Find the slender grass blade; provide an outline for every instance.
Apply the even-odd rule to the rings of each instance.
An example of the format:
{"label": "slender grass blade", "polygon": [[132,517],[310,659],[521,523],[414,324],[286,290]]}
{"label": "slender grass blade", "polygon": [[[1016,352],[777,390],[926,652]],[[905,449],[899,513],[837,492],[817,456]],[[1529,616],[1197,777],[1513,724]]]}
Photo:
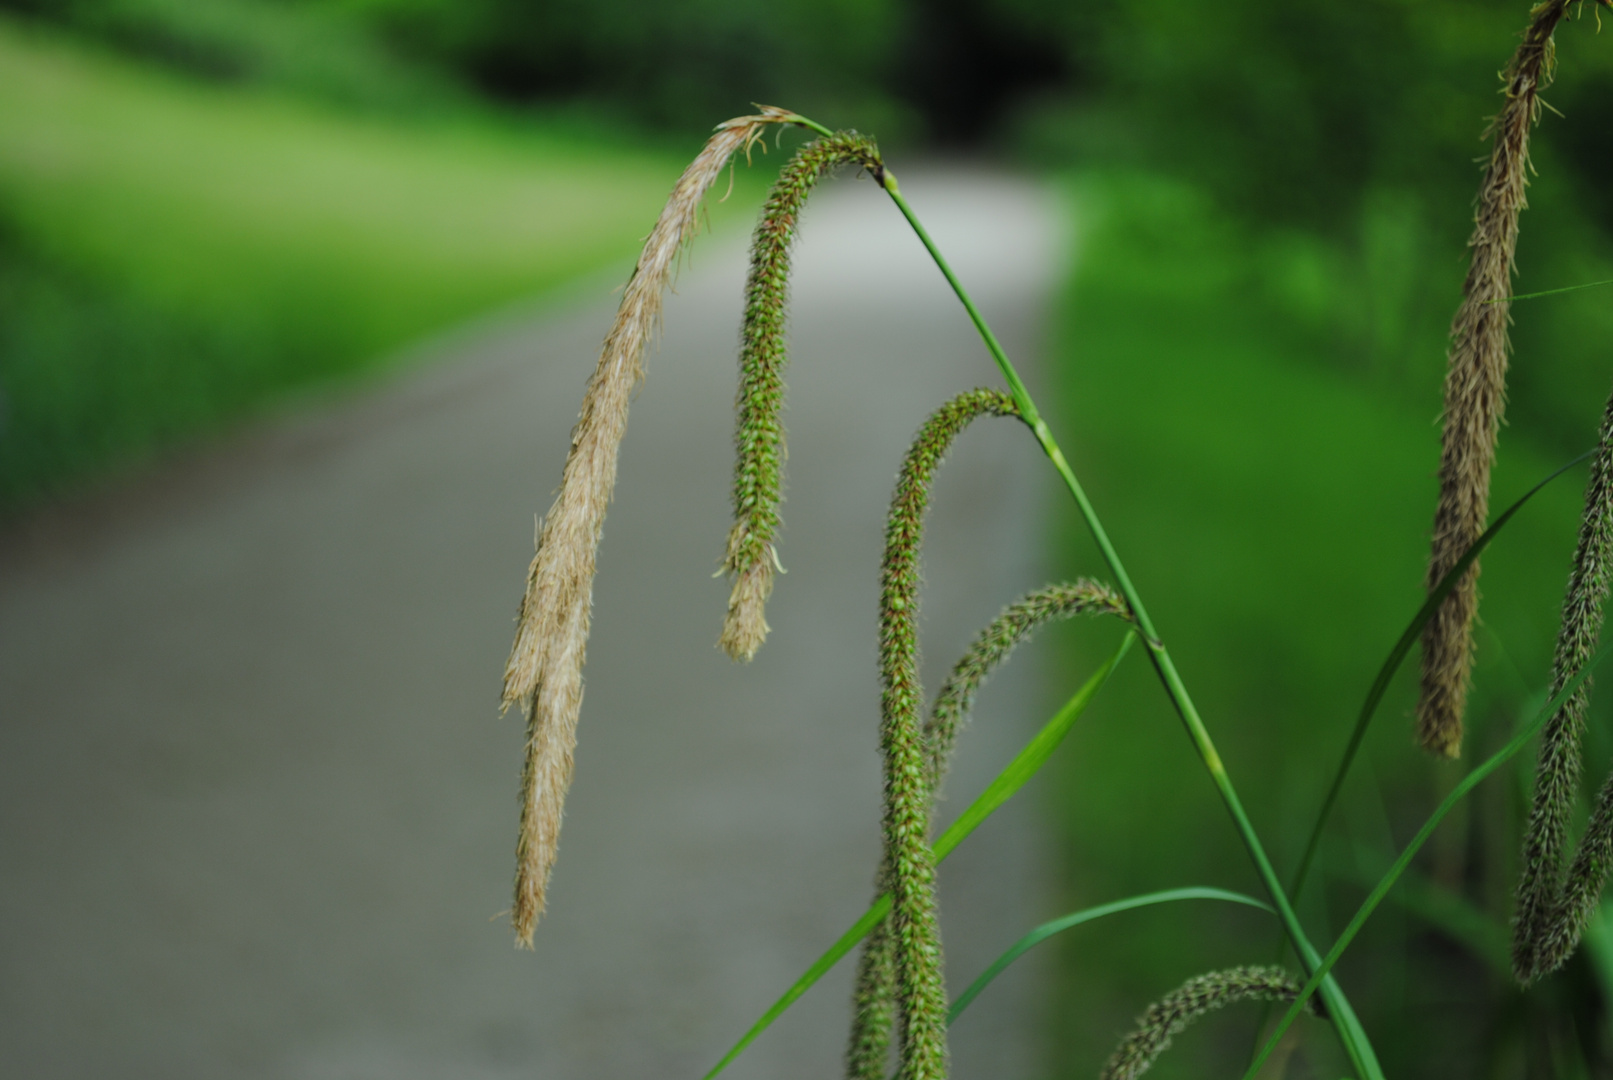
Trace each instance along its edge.
{"label": "slender grass blade", "polygon": [[[936,841],[933,848],[937,861],[945,858],[962,840],[1025,784],[1050,757],[1132,646],[1134,635],[1128,632],[1114,654],[1104,663]],[[891,896],[885,892],[762,1016],[703,1078],[712,1080],[727,1068],[751,1043],[870,932],[890,911]]]}
{"label": "slender grass blade", "polygon": [[1526,294],[1522,294],[1500,298],[1495,300],[1485,301],[1485,303],[1490,304],[1537,298],[1565,293],[1605,285],[1613,284],[1613,279],[1598,281]]}
{"label": "slender grass blade", "polygon": [[[1401,876],[1400,886],[1390,896],[1402,909],[1439,930],[1452,941],[1462,944],[1476,957],[1486,962],[1498,977],[1509,980],[1512,976],[1507,928],[1476,905],[1414,870],[1409,870]],[[1353,860],[1323,861],[1323,870],[1329,877],[1370,889],[1386,871],[1387,857],[1358,844]]]}
{"label": "slender grass blade", "polygon": [[1430,593],[1387,657],[1368,692],[1345,750],[1312,829],[1290,889],[1292,899],[1297,901],[1315,857],[1324,828],[1377,709],[1392,679],[1427,623],[1467,570],[1499,532],[1532,497],[1556,479],[1594,454],[1594,448],[1564,464],[1536,484],[1495,519]]}
{"label": "slender grass blade", "polygon": [[1413,858],[1448,813],[1475,787],[1519,752],[1544,725],[1583,684],[1613,650],[1613,642],[1601,648],[1514,736],[1504,747],[1464,777],[1427,820],[1364,901],[1350,922],[1302,988],[1301,993],[1281,1019],[1245,1074],[1244,1080],[1252,1080],[1278,1042],[1376,908],[1405,871]]}
{"label": "slender grass blade", "polygon": [[994,979],[1023,954],[1049,938],[1080,925],[1109,915],[1163,903],[1190,900],[1218,900],[1256,907],[1275,915],[1275,910],[1265,903],[1247,895],[1209,887],[1189,887],[1141,895],[1076,912],[1038,926],[1023,937],[1001,956],[956,999],[949,1010],[948,1023],[953,1023],[962,1012]]}

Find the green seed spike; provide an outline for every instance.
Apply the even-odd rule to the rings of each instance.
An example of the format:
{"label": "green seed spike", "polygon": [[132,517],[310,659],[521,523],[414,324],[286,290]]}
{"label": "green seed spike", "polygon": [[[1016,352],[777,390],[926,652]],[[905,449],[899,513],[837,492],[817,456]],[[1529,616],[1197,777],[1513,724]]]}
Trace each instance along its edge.
{"label": "green seed spike", "polygon": [[1018,416],[1018,408],[1008,393],[978,388],[959,395],[937,410],[921,427],[903,461],[887,521],[880,604],[881,748],[884,760],[884,864],[890,876],[893,904],[889,933],[894,940],[900,1080],[941,1080],[945,1077],[947,1000],[941,969],[941,950],[934,895],[934,855],[929,843],[930,793],[928,758],[920,719],[923,697],[918,674],[917,625],[920,545],[930,482],[951,442],[972,420],[981,415]]}
{"label": "green seed spike", "polygon": [[[1106,585],[1085,579],[1041,587],[1013,603],[979,633],[939,693],[924,728],[929,790],[929,814],[932,819],[935,801],[959,728],[971,709],[977,689],[1014,648],[1047,622],[1086,613],[1105,613],[1129,618],[1124,600]],[[894,942],[882,925],[867,940],[860,958],[854,997],[854,1020],[847,1055],[848,1080],[883,1080],[893,1017],[891,997],[896,990],[892,976]],[[882,865],[875,890],[877,896],[890,888],[889,867]]]}
{"label": "green seed spike", "polygon": [[[1587,680],[1547,722],[1541,742],[1531,815],[1525,835],[1514,925],[1513,956],[1514,974],[1525,985],[1555,970],[1573,953],[1587,920],[1597,906],[1613,853],[1613,775],[1606,781],[1565,881],[1561,875],[1561,863],[1581,775],[1581,745],[1590,690]],[[1613,554],[1613,401],[1610,397],[1603,419],[1598,448],[1593,458],[1576,553],[1566,593],[1554,664],[1551,696],[1557,695],[1597,649]]]}
{"label": "green seed spike", "polygon": [[1108,585],[1081,578],[1075,582],[1057,583],[1034,590],[1009,606],[981,632],[957,664],[935,700],[925,732],[930,754],[932,787],[938,787],[946,772],[959,729],[971,710],[976,693],[992,671],[1004,661],[1015,647],[1046,623],[1085,614],[1111,614],[1130,621],[1130,613],[1124,599]]}
{"label": "green seed spike", "polygon": [[1189,980],[1165,998],[1150,1006],[1138,1020],[1136,1030],[1121,1042],[1100,1074],[1100,1080],[1133,1080],[1147,1071],[1176,1035],[1201,1016],[1230,1004],[1246,1000],[1293,1001],[1300,994],[1300,984],[1280,968],[1241,967],[1198,976]]}
{"label": "green seed spike", "polygon": [[723,570],[734,580],[720,645],[734,660],[750,660],[769,631],[764,611],[778,563],[774,543],[778,531],[785,444],[781,415],[785,391],[783,376],[787,361],[785,330],[790,253],[800,214],[817,181],[842,166],[859,165],[878,176],[883,168],[877,145],[868,137],[846,130],[804,145],[784,167],[768,198],[753,236],[741,338],[739,387],[736,402],[736,460],[733,491],[734,523],[728,537]]}
{"label": "green seed spike", "polygon": [[[896,977],[894,940],[891,935],[891,921],[884,917],[869,933],[859,957],[853,996],[853,1022],[847,1050],[846,1069],[847,1080],[886,1080],[891,1036],[895,1020]],[[875,886],[876,898],[891,890],[889,868],[883,862]]]}

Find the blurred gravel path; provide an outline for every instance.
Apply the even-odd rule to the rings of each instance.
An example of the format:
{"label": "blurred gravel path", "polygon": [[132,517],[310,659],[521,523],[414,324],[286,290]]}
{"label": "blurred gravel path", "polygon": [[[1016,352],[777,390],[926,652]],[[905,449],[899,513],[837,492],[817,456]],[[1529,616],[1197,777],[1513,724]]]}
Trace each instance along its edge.
{"label": "blurred gravel path", "polygon": [[[695,247],[633,411],[601,557],[575,783],[550,901],[534,954],[516,953],[504,920],[513,857],[520,723],[494,707],[537,510],[545,509],[613,301],[608,284],[581,291],[578,303],[465,331],[383,386],[273,421],[209,455],[29,521],[0,539],[0,1074],[15,1078],[617,1078],[694,1080],[867,904],[877,854],[875,599],[884,505],[904,444],[927,412],[953,392],[999,381],[972,329],[892,207],[866,180],[825,189],[806,216],[794,292],[788,496],[771,640],[750,667],[733,666],[714,649],[728,587],[712,577],[724,535],[743,238],[705,238]],[[926,560],[926,676],[931,689],[979,624],[1036,582],[1047,471],[1018,425],[998,420],[965,434],[938,481]],[[1069,234],[1055,193],[989,172],[915,170],[902,184],[1036,389],[1035,353]],[[970,840],[943,869],[943,919],[954,991],[1049,909],[1036,815],[1022,798]],[[1039,1073],[1035,958],[1016,966],[954,1029],[955,1075],[1014,1078]],[[744,1056],[730,1077],[837,1076],[852,965],[846,961]],[[949,787],[956,813],[1052,705],[1022,663],[988,688]]]}

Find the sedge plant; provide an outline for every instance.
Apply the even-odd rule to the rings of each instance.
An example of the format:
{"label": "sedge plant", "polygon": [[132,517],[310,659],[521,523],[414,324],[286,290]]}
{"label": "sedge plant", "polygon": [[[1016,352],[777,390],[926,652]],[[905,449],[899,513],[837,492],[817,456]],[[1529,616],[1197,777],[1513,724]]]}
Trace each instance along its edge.
{"label": "sedge plant", "polygon": [[[721,124],[676,185],[628,284],[588,388],[553,506],[542,522],[505,679],[504,704],[519,706],[527,721],[513,920],[518,943],[530,946],[553,867],[576,733],[595,559],[632,391],[643,377],[642,354],[677,255],[693,236],[700,199],[733,158],[771,129],[793,125],[813,135],[783,166],[754,231],[741,332],[731,524],[722,561],[731,589],[718,644],[738,662],[752,658],[768,636],[766,606],[779,568],[780,505],[785,463],[786,322],[791,253],[802,208],[818,183],[842,168],[868,175],[904,217],[974,324],[1003,385],[970,390],[941,405],[920,428],[902,462],[887,519],[879,595],[880,751],[883,760],[882,845],[870,907],[706,1074],[713,1079],[834,964],[860,946],[845,1066],[849,1080],[942,1080],[948,1073],[947,1027],[1014,960],[1047,939],[1091,921],[1158,904],[1210,901],[1257,907],[1272,916],[1297,966],[1249,965],[1197,975],[1147,1009],[1099,1074],[1106,1079],[1139,1077],[1187,1024],[1213,1010],[1248,999],[1276,1002],[1285,1010],[1260,1043],[1247,1072],[1253,1078],[1296,1018],[1310,1010],[1327,1023],[1356,1078],[1384,1077],[1372,1040],[1332,970],[1367,919],[1401,879],[1419,848],[1459,800],[1544,731],[1513,927],[1512,966],[1524,984],[1564,963],[1592,918],[1613,857],[1613,779],[1604,787],[1575,853],[1567,851],[1591,672],[1610,649],[1597,642],[1613,559],[1613,398],[1598,439],[1547,700],[1504,746],[1458,783],[1379,879],[1341,935],[1319,947],[1294,909],[1327,819],[1389,681],[1419,638],[1424,646],[1416,739],[1436,756],[1460,753],[1480,554],[1547,479],[1493,521],[1488,518],[1489,478],[1504,397],[1511,277],[1528,160],[1527,140],[1552,68],[1552,32],[1586,0],[1547,0],[1534,8],[1521,45],[1504,74],[1506,103],[1491,128],[1493,150],[1477,203],[1470,270],[1453,328],[1427,599],[1395,644],[1367,696],[1296,870],[1286,884],[1279,875],[1166,644],[1067,455],[985,319],[912,209],[874,139],[771,106]],[[1265,894],[1262,898],[1193,885],[1122,899],[1061,917],[1031,930],[950,1003],[934,895],[937,870],[948,854],[1043,765],[1131,650],[1141,649],[1215,788]],[[958,433],[976,420],[1014,421],[1036,440],[1097,544],[1110,579],[1052,583],[1012,602],[981,632],[932,701],[918,676],[919,562],[931,481]],[[935,799],[978,689],[1020,643],[1051,622],[1078,616],[1110,619],[1122,632],[1113,654],[949,828],[935,836]]]}

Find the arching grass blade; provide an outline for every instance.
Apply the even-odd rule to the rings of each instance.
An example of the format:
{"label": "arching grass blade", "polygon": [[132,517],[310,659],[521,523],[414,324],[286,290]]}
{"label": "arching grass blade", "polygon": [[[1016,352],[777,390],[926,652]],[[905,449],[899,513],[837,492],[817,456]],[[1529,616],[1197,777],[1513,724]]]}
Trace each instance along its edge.
{"label": "arching grass blade", "polygon": [[[1390,898],[1409,914],[1427,923],[1489,965],[1498,978],[1512,978],[1508,931],[1506,927],[1470,901],[1414,870],[1402,873],[1399,886]],[[1323,859],[1323,870],[1329,877],[1371,889],[1386,871],[1387,857],[1358,845],[1352,865]]]}
{"label": "arching grass blade", "polygon": [[1023,954],[1049,938],[1074,927],[1109,915],[1157,904],[1189,900],[1217,900],[1255,907],[1275,915],[1275,910],[1265,903],[1247,895],[1209,887],[1189,887],[1141,895],[1076,912],[1038,926],[1023,937],[1001,956],[956,999],[949,1010],[948,1023],[955,1022],[958,1016],[994,979]]}
{"label": "arching grass blade", "polygon": [[1499,515],[1430,593],[1385,660],[1364,701],[1350,738],[1312,829],[1290,889],[1291,898],[1297,901],[1315,857],[1324,828],[1376,711],[1392,679],[1427,623],[1450,592],[1492,539],[1531,498],[1558,477],[1589,458],[1596,451],[1590,450],[1561,466],[1539,482]]}

